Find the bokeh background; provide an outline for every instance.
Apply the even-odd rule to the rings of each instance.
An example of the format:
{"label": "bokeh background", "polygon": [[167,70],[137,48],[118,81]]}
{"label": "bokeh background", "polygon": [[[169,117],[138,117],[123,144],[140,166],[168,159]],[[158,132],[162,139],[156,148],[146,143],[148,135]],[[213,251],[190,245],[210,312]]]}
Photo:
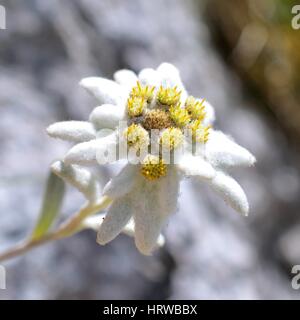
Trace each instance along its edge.
{"label": "bokeh background", "polygon": [[[300,263],[300,189],[299,166],[300,114],[300,30],[293,30],[291,8],[299,1],[271,0],[212,0],[208,1],[152,0],[69,0],[9,0],[0,2],[7,9],[7,29],[0,32],[0,249],[3,250],[23,239],[31,230],[38,215],[49,166],[52,161],[61,157],[68,148],[67,144],[48,138],[45,133],[45,127],[56,120],[85,119],[96,103],[77,84],[82,77],[96,75],[110,77],[119,68],[129,68],[137,71],[144,67],[156,67],[163,61],[173,62],[180,70],[184,83],[191,94],[205,97],[214,105],[217,116],[216,127],[235,137],[236,141],[250,150],[257,158],[256,168],[236,169],[233,174],[245,189],[250,201],[251,210],[248,218],[240,217],[205,186],[191,180],[183,182],[179,210],[173,217],[165,230],[167,245],[151,257],[144,257],[138,253],[131,238],[122,235],[105,247],[97,246],[94,232],[86,231],[71,238],[42,246],[22,257],[3,263],[7,270],[7,290],[0,290],[0,299],[147,299],[299,299],[300,292],[291,287],[291,267]],[[65,199],[63,211],[65,216],[72,213],[82,204],[83,197],[70,188]],[[103,171],[103,181],[107,180],[114,170],[110,168]]]}

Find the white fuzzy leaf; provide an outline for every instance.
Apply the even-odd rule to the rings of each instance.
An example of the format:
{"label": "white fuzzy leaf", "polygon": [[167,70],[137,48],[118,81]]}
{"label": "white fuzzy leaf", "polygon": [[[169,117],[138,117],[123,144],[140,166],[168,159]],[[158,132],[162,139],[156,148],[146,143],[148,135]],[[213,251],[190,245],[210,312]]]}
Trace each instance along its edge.
{"label": "white fuzzy leaf", "polygon": [[121,85],[130,90],[133,86],[135,86],[138,80],[138,78],[136,74],[133,71],[125,69],[123,69],[116,72],[115,72],[113,76],[116,82]]}
{"label": "white fuzzy leaf", "polygon": [[246,195],[240,185],[231,177],[227,175],[222,172],[217,172],[216,177],[209,182],[211,186],[224,200],[228,204],[234,209],[238,212],[246,216],[248,215],[249,207]]}
{"label": "white fuzzy leaf", "polygon": [[64,162],[67,164],[74,164],[89,165],[96,164],[96,154],[100,139],[95,139],[88,142],[84,142],[76,145],[68,151],[65,157],[64,158]]}
{"label": "white fuzzy leaf", "polygon": [[[135,233],[135,227],[133,219],[131,219],[122,231],[125,234],[129,236],[134,237]],[[163,235],[161,234],[160,234],[157,240],[156,246],[159,247],[163,247],[165,243],[165,239]]]}
{"label": "white fuzzy leaf", "polygon": [[139,80],[141,83],[141,84],[145,86],[145,85],[156,86],[160,85],[161,81],[161,80],[157,71],[151,68],[146,68],[141,70],[138,76]]}
{"label": "white fuzzy leaf", "polygon": [[161,231],[167,220],[168,216],[176,210],[179,187],[178,177],[175,172],[160,180],[152,182],[147,181],[143,181],[138,191],[135,195],[134,206],[135,239],[136,245],[140,252],[148,256],[154,249]]}
{"label": "white fuzzy leaf", "polygon": [[[215,111],[213,107],[210,103],[205,100],[203,103],[203,105],[205,109],[205,113],[206,113],[205,117],[203,121],[203,125],[207,126],[208,125],[212,124],[215,120]],[[202,101],[202,99],[197,99],[198,101]]]}
{"label": "white fuzzy leaf", "polygon": [[108,128],[112,129],[118,126],[119,122],[123,118],[124,114],[124,107],[110,104],[103,104],[103,105],[96,107],[91,113],[89,117],[89,119],[93,124],[97,130],[101,129]]}
{"label": "white fuzzy leaf", "polygon": [[118,84],[114,81],[99,77],[89,77],[81,80],[80,85],[84,88],[96,98],[102,104],[114,104],[116,105],[124,103],[126,98],[127,92]]}
{"label": "white fuzzy leaf", "polygon": [[113,199],[120,197],[131,191],[134,186],[136,182],[137,177],[140,173],[139,172],[138,166],[136,165],[127,164],[120,172],[120,173],[113,177],[106,185],[103,190],[103,194]]}
{"label": "white fuzzy leaf", "polygon": [[177,86],[178,90],[182,91],[181,92],[181,101],[182,105],[184,103],[186,98],[187,98],[187,93],[182,82],[179,71],[173,64],[167,63],[161,63],[157,69],[157,73],[159,74],[160,82],[161,80],[161,85],[165,87],[173,87]]}
{"label": "white fuzzy leaf", "polygon": [[76,165],[68,165],[60,161],[58,161],[52,164],[51,168],[53,172],[64,180],[72,185],[85,195],[85,196],[89,201],[94,202],[98,199],[101,194],[101,188],[99,182],[89,170],[85,168],[82,168]]}
{"label": "white fuzzy leaf", "polygon": [[51,125],[47,128],[47,132],[49,136],[56,138],[61,138],[59,139],[75,142],[82,142],[91,140],[96,137],[96,133],[94,128],[92,124],[88,122],[82,121],[65,121],[61,122],[58,122]]}
{"label": "white fuzzy leaf", "polygon": [[173,167],[169,167],[167,176],[165,177],[160,178],[158,189],[158,193],[160,201],[164,215],[168,216],[175,213],[177,209],[178,200],[179,194],[180,180],[177,169]]}
{"label": "white fuzzy leaf", "polygon": [[[86,228],[91,229],[97,232],[102,224],[105,217],[105,214],[99,214],[97,215],[91,216],[85,219],[82,224],[83,228]],[[134,237],[134,229],[135,229],[133,220],[131,218],[129,221],[123,229],[122,232],[123,233],[131,237]],[[163,247],[165,243],[165,239],[164,237],[161,233],[157,241],[157,247]]]}
{"label": "white fuzzy leaf", "polygon": [[177,166],[179,170],[181,170],[185,176],[196,176],[202,179],[212,179],[215,175],[215,171],[213,167],[206,161],[202,158],[203,157],[190,155],[187,154],[181,158]]}
{"label": "white fuzzy leaf", "polygon": [[96,157],[97,163],[101,165],[106,164],[110,164],[118,160],[117,157],[118,146],[117,137],[115,133],[114,133],[100,139],[98,139],[100,142],[97,149],[96,153]]}
{"label": "white fuzzy leaf", "polygon": [[219,131],[215,131],[211,130],[208,141],[206,144],[205,154],[208,161],[213,165],[221,168],[225,168],[235,166],[250,166],[254,164],[256,160],[254,156],[246,149],[240,146],[225,135]]}
{"label": "white fuzzy leaf", "polygon": [[132,215],[132,201],[130,195],[127,195],[123,197],[115,200],[110,207],[107,214],[104,219],[99,229],[97,236],[97,241],[100,245],[104,245],[114,239],[123,229],[129,221]]}
{"label": "white fuzzy leaf", "polygon": [[68,164],[78,164],[85,165],[96,164],[99,159],[107,153],[105,152],[110,152],[112,148],[116,147],[115,140],[115,134],[111,134],[105,137],[96,139],[78,144],[69,150],[64,159],[64,162]]}
{"label": "white fuzzy leaf", "polygon": [[172,87],[176,86],[180,89],[184,87],[183,86],[178,69],[173,65],[169,63],[163,63],[158,66],[157,71],[160,76],[162,83],[163,86],[167,87],[171,86]]}

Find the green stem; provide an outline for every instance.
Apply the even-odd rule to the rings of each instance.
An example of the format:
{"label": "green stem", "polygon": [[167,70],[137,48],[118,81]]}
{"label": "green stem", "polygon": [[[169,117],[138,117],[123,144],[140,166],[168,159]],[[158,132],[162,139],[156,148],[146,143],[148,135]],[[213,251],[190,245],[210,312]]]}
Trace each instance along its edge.
{"label": "green stem", "polygon": [[111,201],[108,197],[104,196],[98,202],[93,204],[89,204],[81,209],[81,210],[59,226],[58,229],[52,232],[48,233],[37,239],[33,239],[31,238],[9,249],[5,252],[0,255],[0,262],[9,259],[19,256],[38,246],[48,242],[61,239],[67,237],[69,237],[82,230],[82,224],[83,220],[89,216],[94,214],[106,208],[110,205]]}

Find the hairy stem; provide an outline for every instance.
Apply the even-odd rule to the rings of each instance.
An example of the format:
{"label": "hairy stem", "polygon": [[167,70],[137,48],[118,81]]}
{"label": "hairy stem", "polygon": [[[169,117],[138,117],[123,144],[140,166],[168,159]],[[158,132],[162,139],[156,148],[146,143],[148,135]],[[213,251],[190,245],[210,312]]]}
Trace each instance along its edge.
{"label": "hairy stem", "polygon": [[30,238],[19,244],[9,249],[5,252],[0,255],[0,262],[9,259],[16,257],[25,253],[38,246],[51,241],[57,240],[74,235],[76,233],[82,230],[82,223],[85,218],[98,212],[106,208],[111,202],[111,201],[108,197],[104,196],[97,202],[93,204],[89,204],[84,207],[74,215],[70,217],[67,221],[63,222],[56,230],[48,233],[37,239]]}

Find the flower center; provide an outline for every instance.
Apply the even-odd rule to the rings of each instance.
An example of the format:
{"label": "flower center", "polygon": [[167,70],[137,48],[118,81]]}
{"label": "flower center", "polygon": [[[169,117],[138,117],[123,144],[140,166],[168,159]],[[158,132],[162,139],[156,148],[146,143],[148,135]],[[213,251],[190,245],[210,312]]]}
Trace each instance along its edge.
{"label": "flower center", "polygon": [[146,130],[156,129],[161,130],[170,127],[172,124],[171,118],[167,112],[159,109],[152,109],[154,110],[149,110],[145,115],[143,123],[142,122],[143,126]]}
{"label": "flower center", "polygon": [[[202,123],[206,116],[205,109],[204,100],[199,100],[191,96],[187,97],[183,103],[181,103],[181,91],[176,87],[165,87],[143,86],[138,81],[136,86],[131,89],[127,102],[128,128],[124,130],[124,136],[127,140],[128,146],[139,150],[146,149],[148,155],[144,158],[141,168],[141,173],[147,180],[155,180],[167,174],[167,166],[163,159],[168,151],[174,154],[174,150],[183,144],[184,140],[184,133],[187,128],[192,136],[192,143],[198,143],[205,144],[208,140],[209,136],[210,126],[206,126]],[[151,154],[153,148],[148,148],[150,144],[150,140],[159,144],[159,157]],[[150,130],[158,130],[158,134],[153,132]]]}

